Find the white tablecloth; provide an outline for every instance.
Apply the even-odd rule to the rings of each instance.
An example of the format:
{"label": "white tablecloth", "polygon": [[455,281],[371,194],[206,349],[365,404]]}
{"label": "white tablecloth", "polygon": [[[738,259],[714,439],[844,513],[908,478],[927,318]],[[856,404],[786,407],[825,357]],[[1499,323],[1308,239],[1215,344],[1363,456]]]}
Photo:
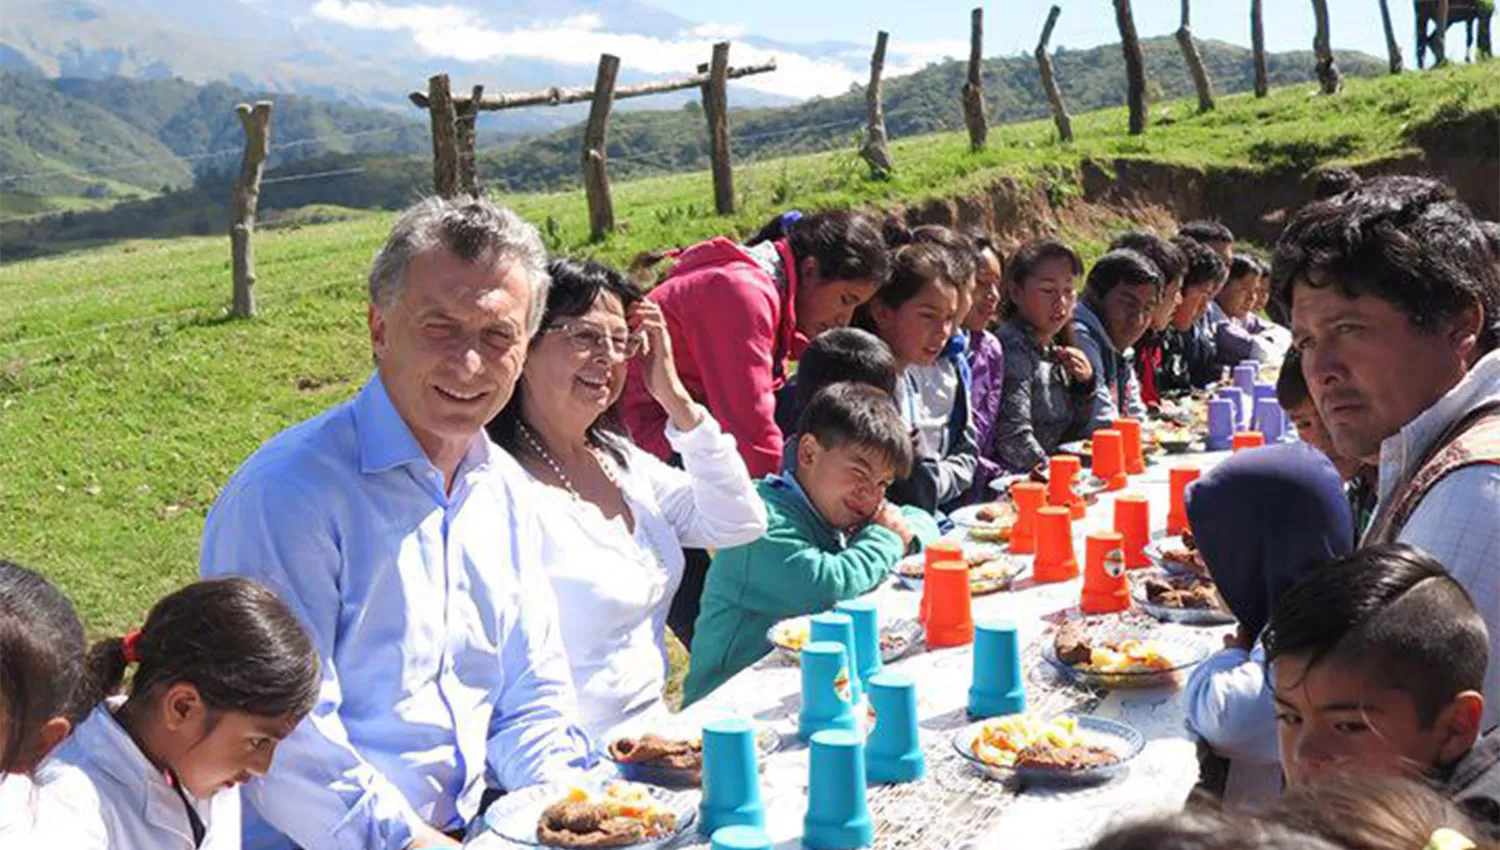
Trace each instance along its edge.
{"label": "white tablecloth", "polygon": [[[974,619],[1008,619],[1017,623],[1025,650],[1029,710],[1045,712],[1077,710],[1127,722],[1148,741],[1125,775],[1102,786],[1072,791],[1017,788],[982,778],[953,752],[951,732],[967,724],[966,707],[972,664],[971,647],[920,652],[892,665],[915,680],[918,689],[920,726],[930,775],[916,784],[870,787],[869,802],[876,825],[876,848],[1078,847],[1087,845],[1116,820],[1180,808],[1198,779],[1196,746],[1184,726],[1180,692],[1173,690],[1131,690],[1101,694],[1064,683],[1039,656],[1040,640],[1052,626],[1045,618],[1078,606],[1082,580],[1036,586],[1027,577],[1013,590],[974,599]],[[807,805],[807,750],[795,736],[800,694],[800,670],[773,655],[734,677],[714,693],[669,721],[673,729],[688,732],[712,716],[728,714],[750,717],[783,733],[783,747],[769,758],[762,781],[768,832],[780,850],[798,849]],[[1145,494],[1150,500],[1153,533],[1164,532],[1169,501],[1168,469],[1189,464],[1206,471],[1226,454],[1170,456],[1133,479],[1125,493]],[[871,596],[879,605],[882,620],[916,617],[919,595],[891,581]],[[1074,524],[1076,553],[1082,564],[1086,534],[1112,528],[1114,494],[1106,493]],[[1164,625],[1167,633],[1184,633],[1217,649],[1223,630]],[[514,846],[491,833],[476,836],[468,845],[479,850],[507,850]],[[707,839],[684,836],[674,847],[707,847]]]}

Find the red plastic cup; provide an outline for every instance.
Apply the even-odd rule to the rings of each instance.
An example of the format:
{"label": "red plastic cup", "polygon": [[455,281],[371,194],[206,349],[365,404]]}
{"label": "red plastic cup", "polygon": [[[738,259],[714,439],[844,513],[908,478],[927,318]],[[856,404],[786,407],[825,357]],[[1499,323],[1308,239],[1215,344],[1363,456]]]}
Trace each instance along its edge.
{"label": "red plastic cup", "polygon": [[1124,537],[1117,532],[1099,532],[1088,535],[1086,539],[1086,559],[1081,599],[1081,609],[1087,614],[1100,614],[1117,612],[1130,608],[1130,601],[1122,549]]}
{"label": "red plastic cup", "polygon": [[1079,570],[1072,539],[1072,521],[1068,509],[1061,507],[1049,507],[1038,510],[1037,549],[1032,576],[1037,583],[1044,583],[1066,581],[1078,576]]}
{"label": "red plastic cup", "polygon": [[1081,458],[1071,455],[1058,455],[1050,458],[1048,502],[1049,506],[1068,508],[1073,519],[1083,518],[1086,512],[1086,505],[1074,488],[1074,482],[1082,471]]}
{"label": "red plastic cup", "polygon": [[1128,483],[1126,468],[1123,436],[1121,432],[1111,429],[1105,429],[1094,432],[1092,440],[1093,458],[1093,474],[1105,482],[1106,491],[1116,491],[1124,489]]}
{"label": "red plastic cup", "polygon": [[924,550],[924,578],[919,610],[919,617],[924,623],[929,615],[930,601],[929,591],[931,572],[935,565],[944,563],[959,562],[967,571],[967,563],[960,542],[948,539],[940,539],[928,544]]}
{"label": "red plastic cup", "polygon": [[1169,474],[1170,504],[1167,527],[1169,535],[1180,535],[1189,528],[1189,524],[1185,506],[1185,491],[1188,485],[1199,478],[1201,473],[1197,467],[1178,467],[1171,470]]}
{"label": "red plastic cup", "polygon": [[1152,562],[1144,550],[1150,539],[1149,501],[1146,497],[1138,495],[1122,495],[1116,499],[1114,509],[1114,530],[1122,535],[1122,545],[1126,568],[1131,569],[1139,569],[1151,566]]}
{"label": "red plastic cup", "polygon": [[974,637],[974,626],[972,616],[971,590],[967,565],[962,562],[942,561],[928,567],[924,586],[928,592],[930,609],[926,624],[926,643],[931,648],[943,648],[972,644]]}
{"label": "red plastic cup", "polygon": [[[1131,475],[1142,474],[1145,470],[1144,449],[1142,439],[1142,428],[1140,420],[1125,418],[1115,420],[1112,424],[1113,429],[1121,433],[1124,443],[1125,467],[1126,472]],[[1095,458],[1098,456],[1096,447]]]}
{"label": "red plastic cup", "polygon": [[1266,444],[1264,436],[1261,432],[1253,431],[1246,431],[1234,434],[1232,442],[1232,448],[1234,452],[1238,452],[1242,450],[1262,447]]}
{"label": "red plastic cup", "polygon": [[1047,486],[1038,482],[1016,481],[1011,488],[1012,498],[1017,507],[1017,520],[1012,530],[1009,545],[1009,551],[1016,554],[1031,554],[1035,552],[1037,511],[1046,505]]}

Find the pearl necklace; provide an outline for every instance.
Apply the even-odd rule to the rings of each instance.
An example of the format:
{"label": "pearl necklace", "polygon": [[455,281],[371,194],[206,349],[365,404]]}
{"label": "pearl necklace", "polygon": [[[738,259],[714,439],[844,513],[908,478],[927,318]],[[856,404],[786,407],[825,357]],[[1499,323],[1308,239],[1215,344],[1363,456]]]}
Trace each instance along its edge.
{"label": "pearl necklace", "polygon": [[[520,434],[533,453],[551,470],[574,500],[583,501],[582,497],[556,458],[546,448],[534,430],[524,422],[520,424]],[[607,479],[623,493],[623,488],[610,465],[600,456],[598,450],[591,447],[590,451]]]}

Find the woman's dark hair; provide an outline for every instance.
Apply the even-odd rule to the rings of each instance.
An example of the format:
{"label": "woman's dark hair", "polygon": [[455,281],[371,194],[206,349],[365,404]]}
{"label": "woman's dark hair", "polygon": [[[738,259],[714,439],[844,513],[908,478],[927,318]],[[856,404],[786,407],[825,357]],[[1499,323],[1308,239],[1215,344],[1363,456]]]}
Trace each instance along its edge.
{"label": "woman's dark hair", "polygon": [[799,416],[797,430],[798,435],[812,435],[824,448],[831,449],[850,443],[872,449],[888,459],[892,464],[896,481],[904,479],[910,474],[913,459],[911,437],[890,393],[870,385],[842,382],[826,386],[815,394]]}
{"label": "woman's dark hair", "polygon": [[[321,665],[311,638],[288,606],[273,591],[249,579],[232,577],[195,582],[165,597],[154,606],[132,643],[138,666],[131,682],[131,699],[149,698],[156,692],[180,681],[192,684],[208,707],[274,718],[306,716],[316,704],[321,683]],[[94,704],[120,691],[129,660],[125,638],[115,637],[96,642],[88,653],[88,677],[83,693]]]}
{"label": "woman's dark hair", "polygon": [[1489,653],[1487,630],[1469,595],[1436,559],[1416,547],[1400,543],[1368,546],[1309,572],[1283,595],[1262,638],[1268,664],[1285,655],[1305,657],[1309,668],[1325,661],[1366,671],[1387,687],[1412,693],[1420,722],[1428,728],[1442,708],[1464,691],[1481,691]]}
{"label": "woman's dark hair", "polygon": [[1184,292],[1197,288],[1216,285],[1227,279],[1228,267],[1220,255],[1196,239],[1178,234],[1170,241],[1183,253],[1186,263],[1182,288]]}
{"label": "woman's dark hair", "polygon": [[1234,243],[1235,235],[1226,225],[1216,220],[1207,220],[1201,219],[1187,222],[1180,226],[1178,235],[1203,243],[1219,242]]}
{"label": "woman's dark hair", "polygon": [[959,286],[966,286],[977,272],[976,247],[968,236],[942,225],[924,225],[909,229],[897,219],[889,218],[883,226],[883,235],[888,246],[893,252],[906,245],[929,244],[942,248],[947,266],[945,277]]}
{"label": "woman's dark hair", "polygon": [[1417,327],[1430,330],[1477,304],[1484,314],[1477,347],[1482,355],[1500,346],[1500,267],[1481,228],[1469,208],[1454,199],[1452,189],[1439,181],[1414,177],[1387,177],[1369,180],[1348,191],[1303,207],[1286,227],[1276,247],[1272,265],[1272,284],[1277,300],[1291,306],[1294,287],[1331,288],[1346,299],[1369,295],[1390,303]]}
{"label": "woman's dark hair", "polygon": [[1092,297],[1102,301],[1116,286],[1152,284],[1159,293],[1164,282],[1155,265],[1142,254],[1130,249],[1113,249],[1101,256],[1090,269],[1085,287]]}
{"label": "woman's dark hair", "polygon": [[1130,249],[1141,253],[1156,266],[1161,275],[1165,287],[1185,274],[1187,261],[1181,250],[1167,240],[1149,231],[1136,229],[1124,232],[1115,238],[1109,245],[1109,249]]}
{"label": "woman's dark hair", "polygon": [[871,300],[857,309],[853,324],[857,327],[878,334],[871,311],[872,304],[876,301],[892,309],[897,309],[916,296],[929,284],[934,282],[957,289],[961,284],[949,277],[952,271],[947,250],[932,242],[912,242],[892,251],[890,275],[887,284],[879,289]]}
{"label": "woman's dark hair", "polygon": [[1443,794],[1421,782],[1402,776],[1347,772],[1287,788],[1282,797],[1258,813],[1262,818],[1332,842],[1348,850],[1411,850],[1424,847],[1437,829],[1449,828],[1467,837],[1480,835],[1466,814]]}
{"label": "woman's dark hair", "polygon": [[0,775],[12,772],[35,752],[42,726],[53,717],[66,716],[76,724],[82,712],[77,711],[73,698],[83,674],[86,645],[83,627],[69,599],[42,576],[10,560],[0,560],[0,706],[8,724],[0,743]]}
{"label": "woman's dark hair", "polygon": [[[619,300],[627,316],[634,305],[644,297],[640,289],[615,269],[591,260],[553,259],[547,267],[552,280],[541,325],[543,330],[588,313],[602,294],[611,294]],[[491,439],[515,457],[523,453],[523,445],[519,432],[523,417],[523,394],[518,386],[506,405],[485,427]],[[624,469],[629,465],[624,447],[627,441],[615,410],[611,407],[590,426],[587,435],[590,445],[606,453]],[[540,333],[531,340],[533,346],[542,338]]]}
{"label": "woman's dark hair", "polygon": [[774,217],[745,244],[749,246],[785,238],[797,263],[810,257],[816,260],[820,275],[826,280],[873,280],[878,286],[884,282],[888,271],[885,242],[880,228],[868,215],[847,210],[834,210],[812,214],[786,213]]}
{"label": "woman's dark hair", "polygon": [[[1023,287],[1028,279],[1044,264],[1058,260],[1068,261],[1073,276],[1083,275],[1084,267],[1082,260],[1075,250],[1059,240],[1051,238],[1038,238],[1023,244],[1012,256],[1005,269],[1005,281],[1017,287]],[[1018,310],[1013,300],[1008,295],[1001,300],[998,314],[1001,321],[1012,320],[1017,314]],[[1067,322],[1055,337],[1054,342],[1067,346],[1073,345],[1072,322]]]}

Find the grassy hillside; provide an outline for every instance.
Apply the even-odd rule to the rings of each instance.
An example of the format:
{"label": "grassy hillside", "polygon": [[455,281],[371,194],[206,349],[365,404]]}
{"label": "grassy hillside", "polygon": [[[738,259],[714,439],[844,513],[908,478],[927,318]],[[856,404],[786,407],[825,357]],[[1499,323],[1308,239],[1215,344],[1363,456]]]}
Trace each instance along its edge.
{"label": "grassy hillside", "polygon": [[[286,426],[350,396],[371,372],[363,308],[366,266],[392,221],[390,214],[317,209],[315,218],[353,217],[325,224],[299,223],[260,234],[257,245],[261,317],[245,323],[223,319],[230,286],[227,240],[221,236],[131,242],[63,257],[0,266],[0,517],[0,553],[37,566],[62,584],[97,631],[135,625],[155,598],[195,576],[198,541],[206,511],[230,472],[262,441]],[[785,207],[906,203],[971,191],[1006,175],[1045,185],[1060,203],[1072,194],[1082,158],[1138,157],[1197,166],[1273,166],[1388,156],[1409,147],[1411,134],[1437,120],[1482,110],[1500,118],[1500,62],[1390,78],[1353,81],[1338,99],[1317,98],[1307,84],[1276,89],[1269,98],[1227,97],[1218,112],[1199,117],[1182,101],[1160,105],[1150,133],[1130,139],[1121,109],[1078,116],[1076,145],[1058,146],[1045,122],[998,128],[987,151],[971,156],[960,133],[900,140],[893,151],[903,170],[890,182],[871,182],[852,153],[837,152],[759,163],[736,173],[743,212],[728,219],[711,216],[709,177],[701,173],[617,184],[616,204],[626,230],[600,246],[587,245],[584,201],[577,191],[506,198],[540,226],[554,250],[591,253],[618,263],[642,249],[682,243],[714,233],[743,233]],[[1104,236],[1127,222],[1097,219],[1066,234],[1094,254]]]}

